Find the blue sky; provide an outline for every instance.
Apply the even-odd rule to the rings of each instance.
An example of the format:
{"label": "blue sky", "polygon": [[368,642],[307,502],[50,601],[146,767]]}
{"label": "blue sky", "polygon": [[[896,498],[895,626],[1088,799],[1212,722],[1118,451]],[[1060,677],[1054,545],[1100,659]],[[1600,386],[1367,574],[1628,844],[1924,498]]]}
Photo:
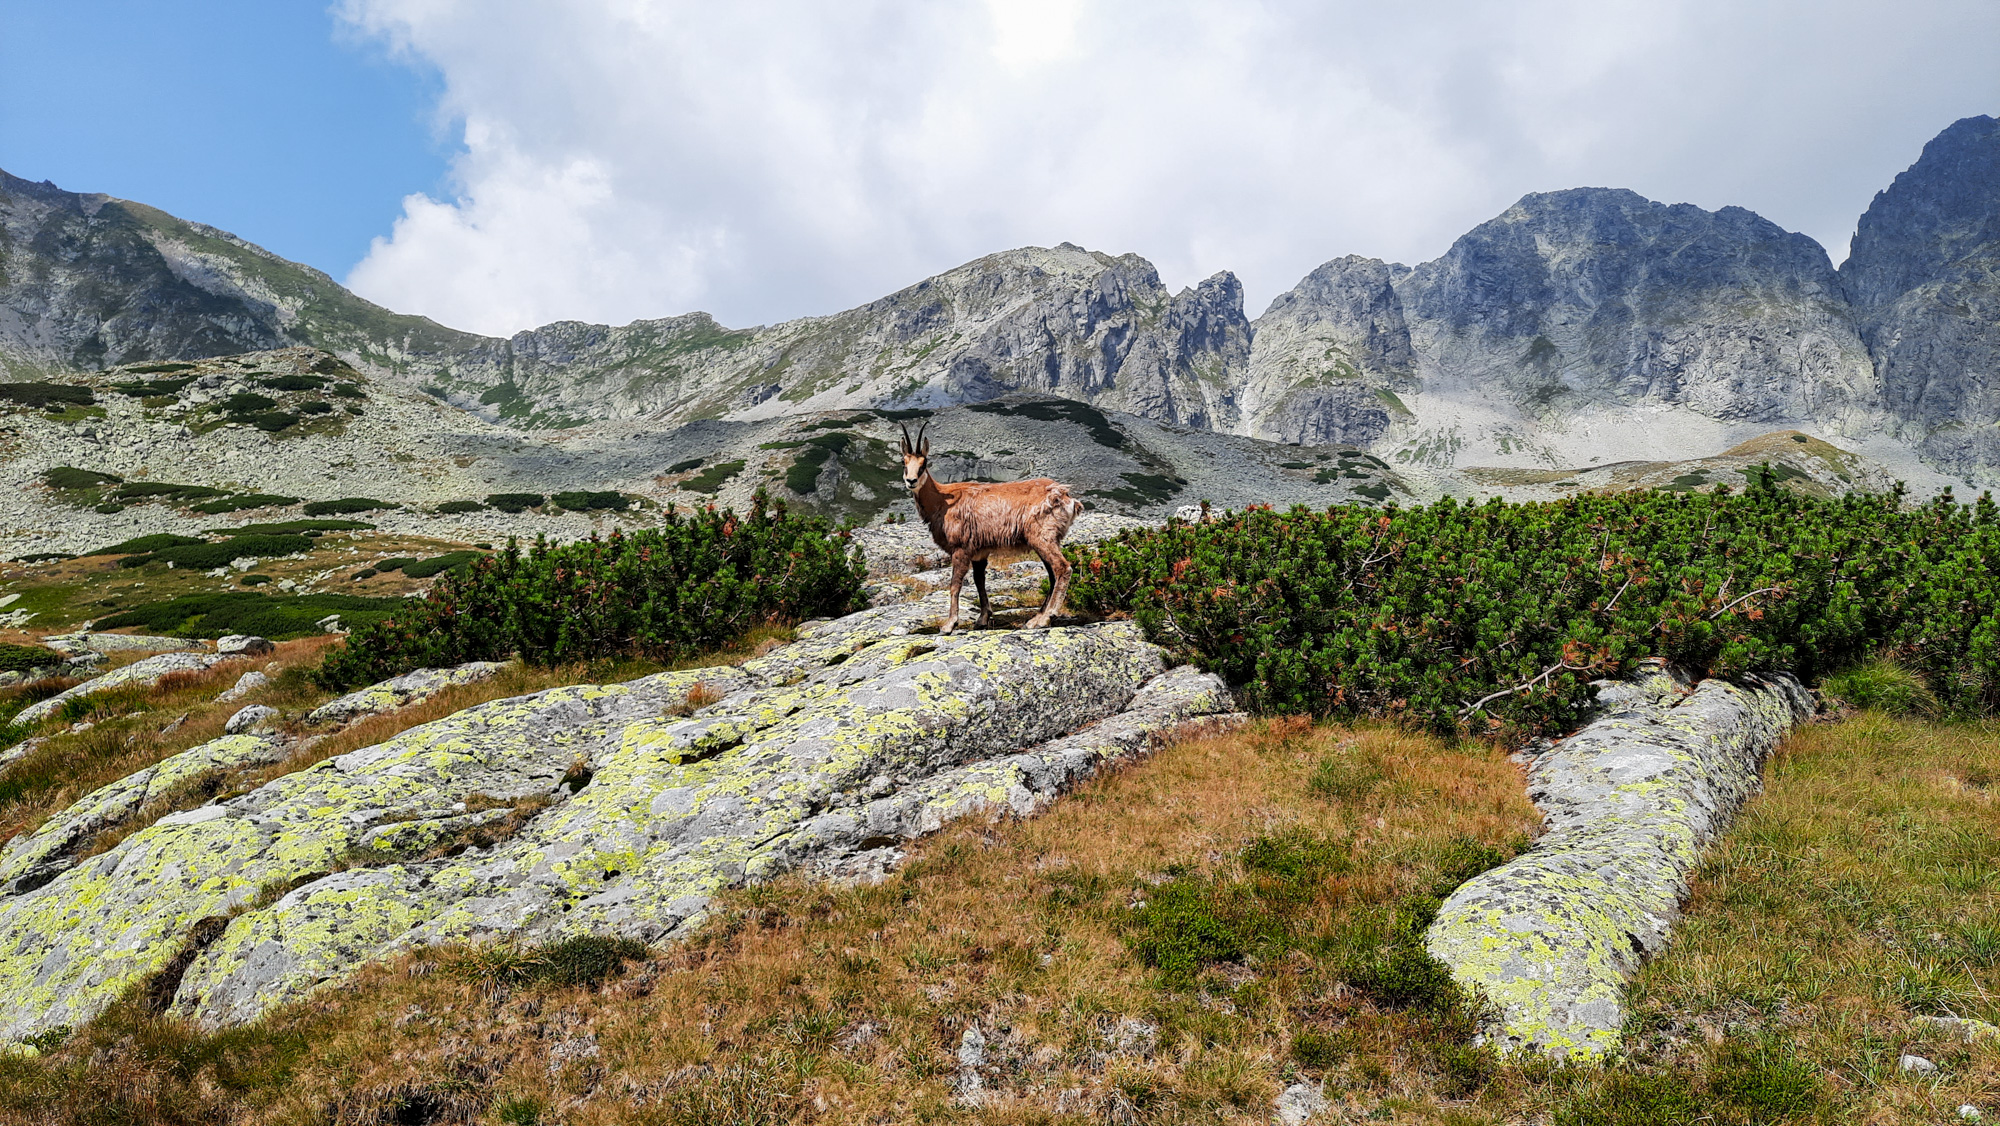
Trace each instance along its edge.
{"label": "blue sky", "polygon": [[435,126],[441,78],[418,58],[391,62],[382,45],[345,28],[324,3],[311,0],[0,0],[0,169],[72,191],[101,192],[148,203],[183,217],[221,226],[268,249],[342,277],[369,252],[370,239],[388,232],[409,192],[442,192],[457,138]]}
{"label": "blue sky", "polygon": [[1978,0],[1229,0],[0,0],[0,166],[17,175],[144,201],[323,269],[373,301],[469,330],[502,335],[563,318],[615,324],[701,309],[740,327],[849,308],[996,250],[1062,242],[1147,257],[1176,289],[1225,269],[1240,276],[1252,316],[1320,263],[1347,253],[1421,263],[1528,192],[1619,186],[1663,202],[1746,207],[1844,257],[1856,218],[1937,132],[1962,116],[2000,113],[2000,2]]}

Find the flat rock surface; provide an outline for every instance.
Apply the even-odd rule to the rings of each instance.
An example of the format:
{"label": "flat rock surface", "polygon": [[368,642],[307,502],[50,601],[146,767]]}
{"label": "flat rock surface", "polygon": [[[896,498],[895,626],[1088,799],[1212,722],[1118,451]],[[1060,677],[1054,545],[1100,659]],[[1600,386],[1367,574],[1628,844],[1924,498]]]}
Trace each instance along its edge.
{"label": "flat rock surface", "polygon": [[1599,694],[1611,711],[1532,761],[1528,792],[1547,819],[1548,831],[1523,855],[1462,885],[1445,901],[1425,945],[1464,985],[1481,990],[1499,1008],[1502,1048],[1581,1058],[1603,1055],[1618,1046],[1625,985],[1646,958],[1663,950],[1703,845],[1722,831],[1745,800],[1759,789],[1762,761],[1783,734],[1814,709],[1806,691],[1789,675],[1741,685],[1706,679],[1692,690],[1656,670],[1637,681]]}

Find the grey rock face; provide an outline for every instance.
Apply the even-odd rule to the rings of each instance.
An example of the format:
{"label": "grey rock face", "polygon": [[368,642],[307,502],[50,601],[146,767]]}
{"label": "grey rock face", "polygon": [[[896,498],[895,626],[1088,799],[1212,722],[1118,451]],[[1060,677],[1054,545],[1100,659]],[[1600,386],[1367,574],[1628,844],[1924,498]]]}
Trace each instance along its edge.
{"label": "grey rock face", "polygon": [[1879,390],[1832,266],[1818,244],[1739,207],[1710,212],[1688,204],[1663,205],[1621,189],[1578,189],[1528,195],[1508,211],[1461,237],[1441,259],[1417,267],[1397,282],[1427,390],[1499,399],[1531,418],[1553,418],[1594,406],[1676,405],[1713,419],[1768,424],[1808,419],[1835,430],[1866,429],[1878,408]]}
{"label": "grey rock face", "polygon": [[1599,1056],[1618,1047],[1625,986],[1644,958],[1662,951],[1704,844],[1723,830],[1742,803],[1758,789],[1763,758],[1789,728],[1814,710],[1810,695],[1788,675],[1745,687],[1708,679],[1692,690],[1657,669],[1637,682],[1643,694],[1614,696],[1610,713],[1532,760],[1528,792],[1547,818],[1548,830],[1527,853],[1460,886],[1444,903],[1426,937],[1426,947],[1465,986],[1482,990],[1499,1011],[1498,1039],[1504,1048],[1579,1059]]}
{"label": "grey rock face", "polygon": [[1416,387],[1416,359],[1401,303],[1392,282],[1408,268],[1350,255],[1321,265],[1287,293],[1280,295],[1254,324],[1254,338],[1241,402],[1243,411],[1240,433],[1297,444],[1339,443],[1369,446],[1389,431],[1393,411],[1406,414],[1395,394]]}
{"label": "grey rock face", "polygon": [[1888,410],[1905,423],[1927,457],[1948,468],[1992,481],[2000,460],[2000,440],[1991,424],[2000,420],[2000,120],[1979,115],[1956,122],[1927,144],[1918,160],[1875,198],[1862,218],[1840,277],[1854,306],[1861,332],[1880,374]]}
{"label": "grey rock face", "polygon": [[225,702],[238,700],[252,692],[267,686],[271,683],[270,678],[260,671],[250,671],[243,674],[234,685],[217,696],[218,701]]}
{"label": "grey rock face", "polygon": [[879,405],[932,407],[990,400],[1012,392],[1048,393],[1186,426],[1226,429],[1235,418],[1230,376],[1248,356],[1249,334],[1237,279],[1225,272],[1177,295],[1167,292],[1151,264],[1134,255],[1114,257],[1067,245],[992,254],[848,312],[748,330],[724,330],[704,313],[611,328],[564,321],[506,341],[506,383],[496,390],[500,367],[458,366],[453,401],[469,408],[573,418],[762,418],[800,411]]}

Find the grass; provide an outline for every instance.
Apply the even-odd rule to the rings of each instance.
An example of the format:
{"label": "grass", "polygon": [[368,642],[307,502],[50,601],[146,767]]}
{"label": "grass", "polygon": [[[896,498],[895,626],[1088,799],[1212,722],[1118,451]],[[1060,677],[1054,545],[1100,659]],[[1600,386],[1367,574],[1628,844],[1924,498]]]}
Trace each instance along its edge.
{"label": "grass", "polygon": [[[1809,727],[1789,738],[1769,769],[1766,793],[1752,803],[1704,864],[1670,952],[1643,972],[1635,988],[1630,1047],[1639,1068],[1714,1076],[1720,1041],[1739,1056],[1762,1054],[1779,1073],[1755,1099],[1778,1099],[1805,1074],[1822,1119],[1847,1123],[1923,1123],[1954,1119],[1957,1106],[1971,1103],[1992,1115],[2000,1101],[2000,1052],[1979,1052],[1922,1033],[1913,1018],[1938,1013],[2000,1022],[2000,835],[1995,835],[1994,784],[2000,777],[2000,725],[1937,725],[1868,710],[1843,723]],[[1907,1052],[1937,1063],[1938,1074],[1919,1078],[1898,1071],[1897,1060]]]}

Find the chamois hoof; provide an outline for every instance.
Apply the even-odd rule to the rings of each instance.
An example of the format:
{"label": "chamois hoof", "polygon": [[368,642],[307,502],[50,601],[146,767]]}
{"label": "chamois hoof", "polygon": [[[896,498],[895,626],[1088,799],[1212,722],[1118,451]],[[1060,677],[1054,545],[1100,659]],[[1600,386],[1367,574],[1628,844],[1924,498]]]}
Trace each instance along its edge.
{"label": "chamois hoof", "polygon": [[1037,615],[1030,619],[1020,628],[1028,630],[1048,628],[1050,619],[1047,615]]}

